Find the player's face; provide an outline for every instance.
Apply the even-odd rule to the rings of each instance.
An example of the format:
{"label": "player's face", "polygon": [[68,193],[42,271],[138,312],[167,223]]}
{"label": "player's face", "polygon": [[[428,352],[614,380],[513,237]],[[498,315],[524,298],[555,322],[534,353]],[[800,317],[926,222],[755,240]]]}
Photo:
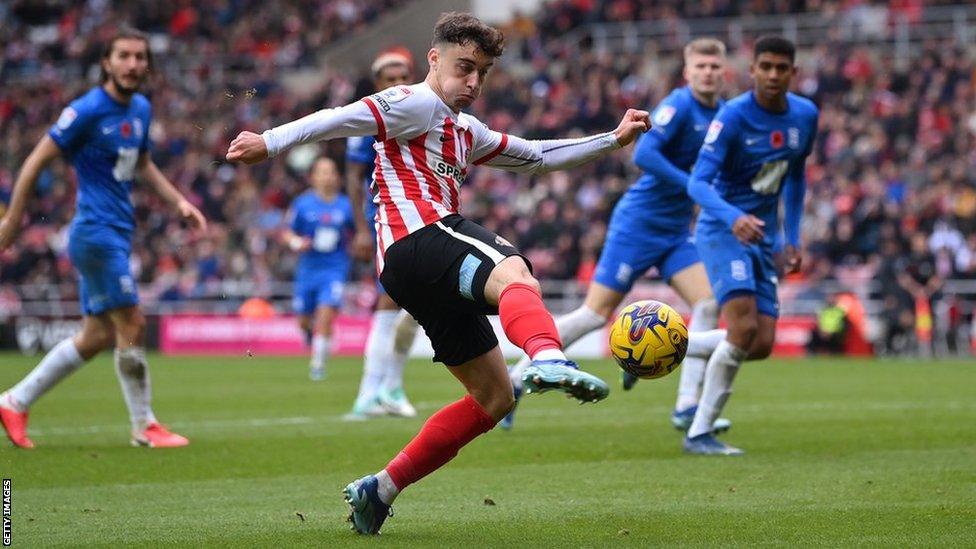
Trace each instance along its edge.
{"label": "player's face", "polygon": [[147,76],[149,69],[148,45],[145,41],[135,38],[120,38],[115,41],[108,58],[102,60],[103,66],[111,81],[119,92],[125,94],[131,94],[136,92]]}
{"label": "player's face", "polygon": [[494,63],[494,58],[483,53],[473,44],[461,45],[443,44],[428,51],[428,59],[437,86],[444,100],[452,109],[459,111],[471,105],[480,95],[484,83],[490,69]]}
{"label": "player's face", "polygon": [[711,95],[718,94],[722,86],[723,75],[725,68],[725,58],[717,55],[709,55],[693,53],[688,57],[684,70],[684,77],[694,91],[700,94]]}
{"label": "player's face", "polygon": [[768,100],[778,99],[786,94],[789,89],[792,77],[796,72],[796,68],[788,56],[769,52],[764,52],[755,58],[750,67],[750,73],[755,84],[756,93]]}
{"label": "player's face", "polygon": [[396,63],[383,67],[375,79],[375,84],[377,91],[381,91],[393,86],[406,84],[410,84],[410,71],[407,65]]}
{"label": "player's face", "polygon": [[321,158],[316,160],[310,172],[310,185],[317,191],[324,194],[331,195],[337,193],[339,189],[339,175],[337,167],[334,161],[328,158]]}

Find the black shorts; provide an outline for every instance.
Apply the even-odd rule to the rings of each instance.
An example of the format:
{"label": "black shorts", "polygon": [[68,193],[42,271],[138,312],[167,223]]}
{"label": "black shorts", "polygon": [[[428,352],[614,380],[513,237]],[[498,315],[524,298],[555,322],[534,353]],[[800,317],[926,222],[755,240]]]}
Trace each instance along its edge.
{"label": "black shorts", "polygon": [[383,286],[390,296],[416,319],[431,340],[435,354],[434,359],[449,366],[459,365],[486,353],[499,344],[486,315],[497,314],[497,307],[487,304],[483,292],[491,271],[505,258],[520,254],[509,242],[475,223],[455,214],[446,217],[397,241],[385,252],[383,273],[379,276]]}

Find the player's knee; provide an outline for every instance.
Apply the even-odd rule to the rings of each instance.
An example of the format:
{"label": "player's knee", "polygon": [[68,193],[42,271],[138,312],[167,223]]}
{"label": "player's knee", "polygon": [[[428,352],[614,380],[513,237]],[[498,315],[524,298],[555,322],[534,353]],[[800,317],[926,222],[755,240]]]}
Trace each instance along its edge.
{"label": "player's knee", "polygon": [[758,334],[755,338],[750,353],[750,359],[755,360],[762,360],[768,358],[772,353],[774,345],[774,334]]}
{"label": "player's knee", "polygon": [[755,318],[747,317],[743,317],[731,322],[728,328],[728,337],[731,342],[744,349],[752,349],[756,340],[758,332],[758,322]]}
{"label": "player's knee", "polygon": [[503,418],[514,408],[516,403],[511,386],[506,387],[500,386],[478,391],[471,392],[475,400],[479,403],[486,413],[496,421],[500,421]]}
{"label": "player's knee", "polygon": [[141,314],[134,314],[127,318],[126,321],[117,327],[117,336],[125,346],[141,346],[146,329],[146,318]]}

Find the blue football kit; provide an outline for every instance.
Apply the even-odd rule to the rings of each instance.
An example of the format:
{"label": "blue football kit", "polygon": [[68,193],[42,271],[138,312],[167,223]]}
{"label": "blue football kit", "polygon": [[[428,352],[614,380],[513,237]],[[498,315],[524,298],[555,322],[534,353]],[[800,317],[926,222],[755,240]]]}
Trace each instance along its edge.
{"label": "blue football kit", "polygon": [[667,282],[677,273],[698,262],[698,254],[689,231],[694,204],[687,192],[689,172],[694,164],[708,128],[718,109],[707,106],[696,100],[688,86],[673,90],[652,113],[652,129],[640,137],[634,152],[634,163],[645,172],[627,191],[614,208],[605,245],[596,269],[594,281],[621,293],[628,293],[635,281],[655,266]]}
{"label": "blue football kit", "polygon": [[[811,101],[793,93],[787,93],[787,109],[782,112],[772,112],[759,105],[750,91],[727,102],[711,123],[689,183],[689,192],[702,208],[697,224],[696,243],[717,300],[721,304],[739,295],[754,295],[761,314],[778,318],[779,308],[776,290],[778,281],[773,254],[780,243],[799,248],[800,225],[805,191],[805,159],[810,154],[816,135],[818,109]],[[765,223],[763,241],[753,244],[742,244],[730,231],[737,218],[747,213],[756,216]],[[780,240],[779,215],[781,193],[784,198],[783,234]]]}
{"label": "blue football kit", "polygon": [[328,202],[311,190],[298,196],[291,204],[288,214],[288,225],[293,232],[311,241],[311,248],[301,254],[295,271],[294,308],[301,315],[311,315],[319,306],[341,307],[344,283],[347,279],[351,261],[347,250],[350,232],[355,228],[351,203],[345,195],[337,195]]}
{"label": "blue football kit", "polygon": [[151,118],[151,107],[147,97],[135,93],[128,104],[117,103],[102,87],[95,87],[66,107],[48,133],[76,172],[78,183],[76,212],[69,233],[69,255],[79,275],[82,311],[86,315],[98,315],[110,310],[138,304],[138,297],[129,264],[132,234],[135,226],[133,206],[129,197],[139,156],[149,150],[149,129]]}

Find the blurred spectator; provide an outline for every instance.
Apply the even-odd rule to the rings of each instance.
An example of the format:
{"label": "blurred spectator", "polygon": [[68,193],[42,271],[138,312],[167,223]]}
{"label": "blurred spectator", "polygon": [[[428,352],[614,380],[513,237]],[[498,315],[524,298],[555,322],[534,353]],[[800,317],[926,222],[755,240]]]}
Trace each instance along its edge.
{"label": "blurred spectator", "polygon": [[848,320],[846,311],[838,302],[838,295],[831,296],[828,302],[818,313],[816,327],[812,330],[810,340],[807,345],[807,351],[812,354],[839,354],[843,352],[848,330]]}

